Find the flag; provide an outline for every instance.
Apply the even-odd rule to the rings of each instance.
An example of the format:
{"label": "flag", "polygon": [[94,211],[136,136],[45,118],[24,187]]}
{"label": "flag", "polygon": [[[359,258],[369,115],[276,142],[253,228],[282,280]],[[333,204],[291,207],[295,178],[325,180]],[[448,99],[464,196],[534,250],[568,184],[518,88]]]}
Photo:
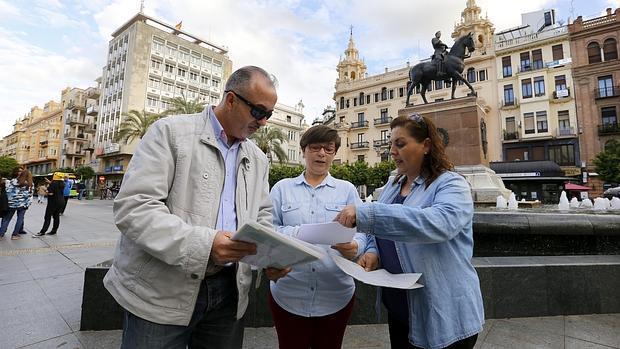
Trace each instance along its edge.
{"label": "flag", "polygon": [[182,21],[179,22],[179,23],[175,25],[175,29],[180,30],[181,30],[182,25]]}

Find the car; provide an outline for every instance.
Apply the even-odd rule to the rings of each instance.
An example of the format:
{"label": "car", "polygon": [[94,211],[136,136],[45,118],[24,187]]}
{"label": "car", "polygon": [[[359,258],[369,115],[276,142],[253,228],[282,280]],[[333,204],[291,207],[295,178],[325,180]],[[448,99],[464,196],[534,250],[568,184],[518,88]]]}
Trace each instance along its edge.
{"label": "car", "polygon": [[615,187],[607,189],[603,194],[604,197],[610,199],[614,198],[612,197],[616,197],[620,198],[620,186],[616,187]]}

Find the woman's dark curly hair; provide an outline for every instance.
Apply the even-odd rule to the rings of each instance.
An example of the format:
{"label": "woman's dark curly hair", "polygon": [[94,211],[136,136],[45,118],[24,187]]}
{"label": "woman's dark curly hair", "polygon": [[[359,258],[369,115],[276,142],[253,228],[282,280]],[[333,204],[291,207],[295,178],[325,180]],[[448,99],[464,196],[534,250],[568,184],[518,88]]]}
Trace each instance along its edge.
{"label": "woman's dark curly hair", "polygon": [[[402,127],[403,129],[407,130],[408,134],[419,142],[423,142],[426,138],[430,139],[430,152],[424,156],[421,173],[426,177],[425,182],[426,188],[439,176],[445,171],[453,169],[453,165],[448,158],[445,152],[444,144],[440,135],[431,119],[417,114],[413,114],[409,116],[399,116],[390,123],[390,128]],[[393,184],[396,184],[402,176],[402,173],[396,176]]]}

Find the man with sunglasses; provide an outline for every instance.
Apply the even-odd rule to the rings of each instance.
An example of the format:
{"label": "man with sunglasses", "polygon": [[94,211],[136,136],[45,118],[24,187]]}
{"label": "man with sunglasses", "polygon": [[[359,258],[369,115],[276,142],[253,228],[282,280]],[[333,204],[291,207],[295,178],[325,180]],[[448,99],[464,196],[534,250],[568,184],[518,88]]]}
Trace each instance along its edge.
{"label": "man with sunglasses", "polygon": [[246,222],[253,221],[268,227],[272,225],[271,204],[268,194],[268,159],[256,145],[245,140],[266,123],[274,108],[277,96],[272,76],[261,68],[248,66],[233,72],[226,84],[222,101],[216,106],[209,105],[199,114],[170,116],[154,123],[140,143],[125,174],[122,187],[114,202],[115,221],[121,233],[113,264],[104,280],[105,286],[125,311],[121,348],[241,348],[243,340],[243,325],[240,321],[248,305],[248,292],[252,278],[250,266],[237,262],[244,256],[257,253],[255,244],[230,240],[231,233]]}

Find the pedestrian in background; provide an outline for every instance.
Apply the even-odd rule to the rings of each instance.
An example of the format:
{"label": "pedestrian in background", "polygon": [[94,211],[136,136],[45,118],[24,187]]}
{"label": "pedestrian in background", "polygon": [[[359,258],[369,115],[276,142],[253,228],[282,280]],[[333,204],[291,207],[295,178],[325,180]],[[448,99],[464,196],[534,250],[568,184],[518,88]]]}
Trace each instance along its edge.
{"label": "pedestrian in background", "polygon": [[63,200],[63,205],[60,211],[60,215],[63,215],[70,197],[70,194],[73,183],[73,181],[69,179],[69,178],[66,174],[63,178],[64,186],[63,192],[64,202]]}
{"label": "pedestrian in background", "polygon": [[43,203],[45,198],[47,194],[47,189],[50,182],[49,179],[45,178],[43,183],[42,181],[38,187],[37,190],[37,202],[39,203]]}
{"label": "pedestrian in background", "polygon": [[17,213],[17,218],[11,238],[11,240],[16,240],[21,238],[19,234],[23,232],[25,212],[32,202],[33,193],[32,192],[32,176],[30,172],[22,167],[16,167],[13,171],[12,178],[5,183],[8,203],[8,209],[2,220],[0,227],[0,238],[3,238],[8,228],[8,226],[14,214]]}

